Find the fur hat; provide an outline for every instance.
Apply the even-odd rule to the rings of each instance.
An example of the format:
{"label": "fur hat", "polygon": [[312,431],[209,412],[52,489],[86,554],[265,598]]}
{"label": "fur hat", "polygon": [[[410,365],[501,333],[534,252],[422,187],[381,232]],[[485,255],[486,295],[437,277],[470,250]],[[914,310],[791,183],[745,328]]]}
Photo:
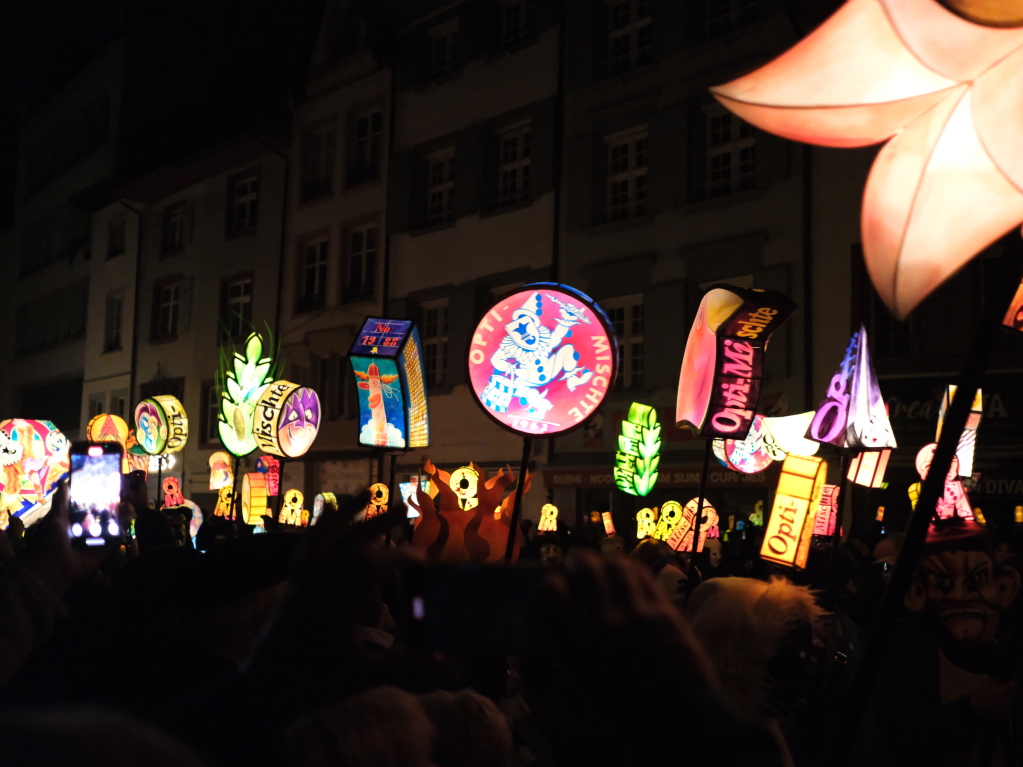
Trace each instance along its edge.
{"label": "fur hat", "polygon": [[807,587],[794,585],[784,578],[775,576],[769,583],[750,578],[728,577],[711,579],[697,587],[691,595],[688,612],[693,630],[706,649],[724,690],[742,712],[751,717],[757,717],[762,707],[767,680],[768,663],[776,653],[787,634],[802,625],[808,626],[825,612],[816,602],[812,593]]}

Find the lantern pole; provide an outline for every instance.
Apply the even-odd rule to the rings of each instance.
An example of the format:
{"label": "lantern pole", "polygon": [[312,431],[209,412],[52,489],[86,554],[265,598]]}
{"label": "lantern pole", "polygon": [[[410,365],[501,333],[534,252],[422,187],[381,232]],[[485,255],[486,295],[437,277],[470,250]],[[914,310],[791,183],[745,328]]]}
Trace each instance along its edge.
{"label": "lantern pole", "polygon": [[158,481],[156,505],[156,510],[161,511],[163,507],[162,473],[163,465],[163,453],[157,454],[158,464]]}
{"label": "lantern pole", "polygon": [[841,525],[847,506],[851,482],[848,478],[850,460],[849,453],[842,452],[840,462],[840,472],[838,502],[834,529],[832,533],[832,543],[829,569],[830,569],[828,582],[830,586],[829,592],[831,597],[837,601],[839,583],[838,582],[841,571],[839,564],[841,539]]}
{"label": "lantern pole", "polygon": [[279,460],[278,490],[274,521],[279,520],[283,505],[284,483],[284,475],[287,459],[286,457],[282,455]]}
{"label": "lantern pole", "polygon": [[703,508],[705,501],[707,481],[712,450],[712,440],[706,438],[702,473],[701,474],[698,505],[693,527],[693,534],[692,555],[690,561],[690,572],[688,577],[689,593],[696,587],[694,575],[695,571],[695,560],[698,548],[699,538],[702,525]]}
{"label": "lantern pole", "polygon": [[[528,469],[528,461],[531,451],[531,438],[526,435],[523,439],[523,451],[516,491],[505,554],[505,563],[510,564],[512,560],[514,545],[518,529],[524,492],[525,476]],[[576,510],[577,515],[581,512]]]}
{"label": "lantern pole", "polygon": [[238,490],[240,462],[240,456],[234,455],[234,469],[232,477],[232,492],[231,503],[229,513],[229,517],[232,522],[237,522],[237,510],[240,500]]}
{"label": "lantern pole", "polygon": [[[1002,253],[997,260],[1005,269],[1005,277],[994,281],[1000,288],[983,307],[975,336],[958,379],[956,395],[950,404],[927,478],[922,483],[920,495],[915,511],[911,514],[903,543],[877,612],[862,660],[853,683],[849,706],[849,716],[844,723],[858,720],[871,695],[874,683],[887,651],[905,595],[910,585],[920,557],[937,502],[944,492],[944,482],[969,415],[976,390],[982,387],[985,370],[1006,309],[1023,277],[1023,241],[1015,229],[1001,239]],[[834,744],[853,736],[854,727],[845,727],[843,736],[831,740]]]}

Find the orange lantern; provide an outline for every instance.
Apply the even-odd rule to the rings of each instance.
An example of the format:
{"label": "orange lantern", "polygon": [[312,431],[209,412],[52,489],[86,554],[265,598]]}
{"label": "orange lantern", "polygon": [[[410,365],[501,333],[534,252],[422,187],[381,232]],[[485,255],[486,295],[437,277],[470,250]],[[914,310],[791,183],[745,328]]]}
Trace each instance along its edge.
{"label": "orange lantern", "polygon": [[881,488],[885,472],[891,453],[890,448],[879,451],[865,451],[857,454],[850,463],[847,478],[854,483],[871,488]]}
{"label": "orange lantern", "polygon": [[242,520],[245,524],[262,527],[264,523],[262,518],[267,512],[267,499],[265,475],[258,472],[253,472],[244,474],[242,482],[241,509]]}
{"label": "orange lantern", "polygon": [[826,475],[826,463],[818,457],[788,456],[783,463],[772,511],[766,527],[760,554],[763,559],[780,564],[800,568],[805,567],[814,528],[815,510],[820,501]]}

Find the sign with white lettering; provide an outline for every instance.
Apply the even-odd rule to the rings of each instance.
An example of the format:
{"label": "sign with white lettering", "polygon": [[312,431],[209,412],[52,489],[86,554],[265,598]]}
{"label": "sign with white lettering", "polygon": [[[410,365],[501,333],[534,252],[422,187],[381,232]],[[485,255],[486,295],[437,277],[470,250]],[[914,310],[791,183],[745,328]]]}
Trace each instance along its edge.
{"label": "sign with white lettering", "polygon": [[506,429],[527,436],[551,436],[579,427],[603,401],[615,380],[618,366],[618,347],[610,321],[602,309],[586,295],[568,286],[554,283],[534,283],[500,301],[487,312],[476,327],[470,343],[468,365],[471,388],[476,400],[485,413]]}
{"label": "sign with white lettering", "polygon": [[806,438],[845,449],[860,450],[874,450],[891,449],[897,446],[869,353],[865,328],[861,325],[860,330],[851,337],[841,364],[831,380],[827,391],[806,433]]}
{"label": "sign with white lettering", "polygon": [[740,440],[746,437],[752,424],[759,398],[766,345],[772,333],[792,314],[797,305],[779,292],[743,288],[720,284],[712,287],[703,298],[689,336],[683,360],[676,403],[676,427],[690,429],[705,438],[727,438]]}
{"label": "sign with white lettering", "polygon": [[815,511],[820,502],[826,474],[826,463],[818,457],[790,456],[784,461],[770,517],[767,522],[760,554],[762,559],[784,565],[800,568],[805,567],[814,528]]}

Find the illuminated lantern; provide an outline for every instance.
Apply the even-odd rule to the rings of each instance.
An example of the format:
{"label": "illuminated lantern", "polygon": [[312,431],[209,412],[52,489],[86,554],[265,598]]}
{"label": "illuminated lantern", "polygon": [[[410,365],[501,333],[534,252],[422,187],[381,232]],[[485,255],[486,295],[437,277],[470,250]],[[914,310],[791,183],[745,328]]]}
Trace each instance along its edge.
{"label": "illuminated lantern", "polygon": [[678,526],[683,523],[683,507],[676,501],[668,500],[660,507],[660,515],[653,537],[662,540],[667,541]]}
{"label": "illuminated lantern", "polygon": [[618,440],[618,446],[614,476],[617,486],[626,493],[638,496],[646,496],[657,482],[661,441],[660,436],[661,428],[654,408],[635,402],[630,407],[627,418],[622,422],[622,430]]}
{"label": "illuminated lantern", "polygon": [[1002,323],[1005,327],[1018,332],[1023,333],[1023,282],[1021,282],[1017,289],[1004,317]]}
{"label": "illuminated lantern", "polygon": [[618,347],[611,324],[603,310],[586,295],[569,286],[553,283],[533,283],[500,301],[485,314],[473,333],[469,354],[469,372],[471,388],[477,402],[486,414],[505,428],[519,434],[552,436],[578,427],[599,407],[615,380],[618,366]]}
{"label": "illuminated lantern", "polygon": [[265,387],[256,405],[253,431],[258,449],[281,457],[296,458],[305,454],[311,446],[317,435],[320,423],[320,404],[317,394],[313,389],[286,381],[275,381]]}
{"label": "illuminated lantern", "polygon": [[[958,460],[954,456],[944,483],[944,491],[942,497],[938,499],[934,512],[939,519],[947,519],[958,516],[964,519],[973,519],[973,512],[965,488],[959,478]],[[923,447],[918,453],[916,459],[916,468],[922,480],[926,480],[937,446],[934,442]],[[920,494],[921,483],[915,483],[909,487],[909,494],[914,510]]]}
{"label": "illuminated lantern", "polygon": [[170,395],[158,395],[143,400],[137,405],[134,413],[135,423],[135,435],[139,445],[148,455],[158,455],[177,452],[184,448],[188,437],[188,421],[186,412],[178,399]]}
{"label": "illuminated lantern", "polygon": [[823,485],[820,502],[815,515],[813,535],[832,536],[837,522],[838,508],[838,498],[841,488],[836,485]]}
{"label": "illuminated lantern", "polygon": [[[884,516],[885,506],[879,506],[876,513],[875,521],[879,522],[883,522]],[[915,508],[915,499],[913,504]]]}
{"label": "illuminated lantern", "polygon": [[851,337],[839,369],[832,377],[828,389],[807,430],[806,437],[817,442],[830,444],[843,449],[868,450],[890,449],[897,447],[875,373],[870,359],[865,328],[861,325],[860,330]]}
{"label": "illuminated lantern", "polygon": [[246,456],[257,448],[253,432],[254,418],[256,406],[265,387],[274,380],[275,366],[271,356],[263,356],[263,340],[259,334],[251,333],[246,340],[243,353],[234,352],[229,359],[225,353],[221,352],[219,388],[221,392],[221,401],[218,416],[218,434],[225,449],[234,456]]}
{"label": "illuminated lantern", "polygon": [[727,468],[729,467],[725,447],[725,440],[720,438],[711,440],[712,452],[721,465]]}
{"label": "illuminated lantern", "polygon": [[52,422],[43,420],[9,419],[0,422],[0,511],[19,517],[27,527],[41,517],[47,501],[56,489],[60,481],[67,478],[69,470],[69,441]]}
{"label": "illuminated lantern", "polygon": [[759,398],[766,346],[771,335],[792,313],[797,306],[788,298],[777,292],[719,284],[711,287],[702,299],[686,345],[679,382],[676,407],[676,427],[691,429],[702,437],[744,439],[751,427]]}
{"label": "illuminated lantern", "polygon": [[826,474],[826,464],[822,459],[815,457],[789,456],[783,463],[772,511],[766,527],[760,555],[765,560],[798,568],[805,567],[814,528],[815,510],[820,502]]}
{"label": "illuminated lantern", "polygon": [[370,501],[364,513],[364,519],[368,519],[386,512],[389,504],[389,490],[388,486],[382,483],[375,483],[369,487]]}
{"label": "illuminated lantern", "polygon": [[224,486],[219,489],[217,503],[215,507],[214,514],[217,516],[230,518],[232,514],[234,491],[232,486]]}
{"label": "illuminated lantern", "polygon": [[780,57],[748,75],[711,90],[719,101],[746,121],[785,138],[823,146],[858,147],[890,140],[877,156],[865,189],[861,223],[865,261],[876,291],[900,319],[985,246],[1023,222],[1023,164],[1018,149],[1017,128],[1023,72],[1023,29],[985,27],[956,15],[934,0],[850,0],[822,25]]}
{"label": "illuminated lantern", "polygon": [[161,488],[164,495],[163,505],[169,507],[184,506],[184,499],[180,485],[180,480],[176,477],[171,476],[163,478]]}
{"label": "illuminated lantern", "polygon": [[242,479],[241,498],[241,519],[245,524],[261,527],[265,524],[262,517],[268,513],[267,506],[267,496],[264,475],[257,472],[245,473]]}
{"label": "illuminated lantern", "polygon": [[549,503],[542,506],[541,515],[537,528],[538,532],[556,532],[557,528],[558,508],[554,505]]}
{"label": "illuminated lantern", "polygon": [[284,494],[282,500],[282,507],[278,519],[279,524],[295,526],[304,526],[308,525],[309,517],[309,512],[303,508],[304,502],[304,494],[300,491],[296,489],[289,489]]}
{"label": "illuminated lantern", "polygon": [[210,472],[209,490],[216,490],[229,485],[233,485],[234,479],[231,463],[231,458],[228,453],[221,451],[213,452],[208,461]]}
{"label": "illuminated lantern", "polygon": [[977,507],[973,509],[974,518],[977,523],[983,526],[987,526],[986,520],[982,512],[981,508]]}
{"label": "illuminated lantern", "polygon": [[195,539],[199,529],[203,522],[203,514],[201,509],[197,504],[190,500],[186,499],[182,499],[182,506],[191,510],[191,515],[188,527],[188,536],[192,539],[193,547],[195,544]]}
{"label": "illuminated lantern", "polygon": [[750,474],[762,471],[768,467],[774,460],[766,445],[765,438],[764,418],[758,414],[754,419],[746,438],[741,440],[731,439],[724,440],[724,445],[727,465],[735,471]]}
{"label": "illuminated lantern", "polygon": [[616,534],[612,517],[611,512],[602,512],[601,515],[606,535],[610,536]]}
{"label": "illuminated lantern", "polygon": [[326,503],[330,503],[336,507],[337,503],[337,499],[335,494],[330,492],[323,492],[317,494],[314,498],[312,513],[312,523],[316,522],[322,514]]}
{"label": "illuminated lantern", "polygon": [[265,474],[267,492],[268,496],[277,496],[280,491],[280,460],[272,456],[264,455],[257,459],[255,467],[256,471]]}
{"label": "illuminated lantern", "polygon": [[819,448],[819,443],[804,437],[814,418],[816,410],[789,416],[763,418],[763,436],[765,448],[776,461],[783,461],[787,455],[811,456],[816,454]]}
{"label": "illuminated lantern", "polygon": [[[425,461],[422,474],[429,479],[429,492],[419,486],[409,497],[409,503],[420,515],[413,519],[414,528],[412,545],[433,561],[490,563],[503,560],[507,546],[512,513],[517,493],[527,493],[531,484],[531,475],[527,473],[509,495],[504,494],[515,482],[515,476],[509,469],[503,469],[492,477],[474,463],[469,468],[476,474],[477,486],[473,506],[463,506],[465,499],[458,496],[452,487],[452,476]],[[522,536],[515,536],[513,559],[517,557]]]}
{"label": "illuminated lantern", "polygon": [[[693,540],[699,504],[699,498],[689,500],[683,509],[683,520],[673,531],[671,536],[667,540],[668,545],[678,551],[693,551]],[[714,507],[704,499],[702,511],[700,515],[700,534],[697,546],[697,552],[702,551],[711,529],[718,530],[719,517]]]}
{"label": "illuminated lantern", "polygon": [[349,352],[349,357],[356,380],[360,414],[359,443],[364,446],[383,448],[419,448],[429,446],[429,419],[421,345],[418,330],[410,320],[367,318]]}
{"label": "illuminated lantern", "polygon": [[[961,434],[956,452],[959,468],[959,475],[967,477],[972,476],[977,433],[983,414],[983,403],[982,390],[978,389],[975,394],[964,430]],[[938,422],[935,443],[940,439],[945,414],[956,392],[956,385],[948,385],[943,397],[938,416]]]}
{"label": "illuminated lantern", "polygon": [[477,498],[479,474],[473,467],[462,467],[451,473],[449,485],[458,499],[459,508],[466,510],[474,508],[479,503]]}
{"label": "illuminated lantern", "polygon": [[644,508],[639,511],[636,516],[637,526],[637,538],[642,539],[654,535],[658,520],[658,514],[656,509]]}
{"label": "illuminated lantern", "polygon": [[102,442],[111,441],[119,444],[123,447],[122,460],[122,473],[127,473],[130,469],[127,450],[127,442],[130,428],[123,418],[112,414],[101,414],[91,418],[86,427],[86,438],[92,442]]}
{"label": "illuminated lantern", "polygon": [[753,512],[749,516],[748,520],[751,526],[763,527],[763,506],[764,502],[761,500],[756,502]]}
{"label": "illuminated lantern", "polygon": [[1014,509],[1014,518],[1015,524],[1019,525],[1023,525],[1023,506],[1016,506]]}
{"label": "illuminated lantern", "polygon": [[851,481],[859,485],[876,489],[882,487],[885,472],[892,450],[882,450],[880,451],[867,451],[856,454],[849,463],[847,478]]}

